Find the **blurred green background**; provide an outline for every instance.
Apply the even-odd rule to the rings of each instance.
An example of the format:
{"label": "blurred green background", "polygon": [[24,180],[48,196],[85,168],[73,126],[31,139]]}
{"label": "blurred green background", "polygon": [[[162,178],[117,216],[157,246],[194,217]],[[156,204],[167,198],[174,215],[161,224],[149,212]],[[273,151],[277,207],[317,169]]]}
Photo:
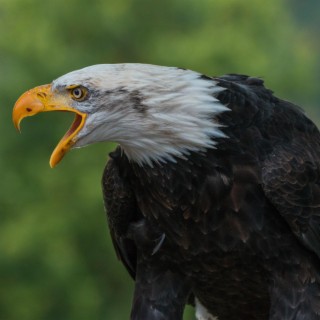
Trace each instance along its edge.
{"label": "blurred green background", "polygon": [[[0,99],[1,103],[0,134],[1,138],[0,155],[1,186],[0,201],[0,320],[64,320],[101,319],[126,320],[129,316],[133,283],[115,256],[107,229],[100,187],[100,179],[111,145],[101,144],[70,152],[58,167],[53,170],[49,168],[48,162],[51,152],[72,121],[72,116],[67,114],[47,113],[25,120],[22,125],[23,134],[19,135],[11,124],[11,112],[15,101],[23,91],[38,85],[44,84],[65,73],[84,66],[101,63],[139,62],[183,67],[196,70],[209,75],[220,75],[226,73],[242,73],[263,77],[267,85],[279,96],[302,105],[312,119],[319,124],[320,114],[316,103],[319,99],[320,62],[319,53],[320,2],[295,0],[244,1],[236,0],[113,0],[109,1],[63,0],[48,1],[32,0],[0,0]],[[184,319],[195,319],[189,307]]]}

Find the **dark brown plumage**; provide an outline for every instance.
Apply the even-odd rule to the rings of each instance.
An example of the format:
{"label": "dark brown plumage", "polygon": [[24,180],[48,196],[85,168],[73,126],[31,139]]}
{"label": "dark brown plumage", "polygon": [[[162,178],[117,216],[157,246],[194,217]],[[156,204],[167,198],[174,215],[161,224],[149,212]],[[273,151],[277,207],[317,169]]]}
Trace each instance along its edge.
{"label": "dark brown plumage", "polygon": [[320,234],[319,229],[320,203],[319,175],[320,135],[316,127],[296,106],[274,97],[270,91],[265,89],[261,80],[243,76],[231,75],[217,78],[219,85],[227,89],[218,95],[218,99],[232,110],[217,116],[228,138],[221,138],[217,148],[201,153],[190,153],[186,160],[180,159],[175,163],[156,164],[152,167],[142,167],[130,162],[119,148],[112,154],[103,177],[104,196],[111,233],[118,255],[137,282],[133,303],[132,319],[180,319],[184,305],[189,300],[192,304],[195,296],[218,320],[261,319],[319,319],[320,305]]}

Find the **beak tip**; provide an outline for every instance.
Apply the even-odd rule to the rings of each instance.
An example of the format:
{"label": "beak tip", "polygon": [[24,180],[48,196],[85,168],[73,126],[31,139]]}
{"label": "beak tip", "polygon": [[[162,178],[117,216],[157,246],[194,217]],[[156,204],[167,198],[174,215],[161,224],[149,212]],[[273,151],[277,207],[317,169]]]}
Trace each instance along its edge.
{"label": "beak tip", "polygon": [[50,158],[49,165],[52,170],[55,166],[55,165],[51,159]]}
{"label": "beak tip", "polygon": [[20,124],[15,124],[15,127],[18,132],[21,133],[21,131]]}
{"label": "beak tip", "polygon": [[59,159],[58,162],[54,155],[53,154],[50,158],[49,163],[51,169],[55,168],[56,166],[60,161]]}
{"label": "beak tip", "polygon": [[20,133],[21,133],[20,122],[21,121],[15,121],[17,120],[13,119],[13,123],[16,130]]}
{"label": "beak tip", "polygon": [[31,116],[43,111],[45,106],[44,104],[43,97],[46,97],[46,91],[50,91],[50,85],[45,85],[43,86],[37,87],[26,92],[21,95],[16,102],[13,109],[12,117],[15,128],[20,132],[21,132],[20,128],[20,124],[22,120],[26,117]]}

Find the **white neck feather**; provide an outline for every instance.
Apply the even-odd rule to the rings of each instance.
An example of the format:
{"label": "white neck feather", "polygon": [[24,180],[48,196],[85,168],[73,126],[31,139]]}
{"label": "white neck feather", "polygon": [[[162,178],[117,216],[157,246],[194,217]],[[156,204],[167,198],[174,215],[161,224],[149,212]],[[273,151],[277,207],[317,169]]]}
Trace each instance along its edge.
{"label": "white neck feather", "polygon": [[223,88],[217,87],[214,82],[207,81],[199,78],[199,75],[188,71],[184,71],[180,73],[178,79],[157,78],[157,84],[149,84],[150,87],[145,90],[143,103],[148,106],[146,115],[136,121],[136,126],[141,127],[138,131],[134,127],[131,133],[132,139],[118,141],[121,145],[129,159],[137,162],[141,165],[145,163],[151,164],[152,161],[175,161],[175,157],[183,157],[192,151],[203,151],[208,148],[213,148],[216,143],[214,138],[223,137],[224,135],[220,129],[220,125],[214,121],[214,115],[229,110],[217,100],[214,95],[223,90]]}

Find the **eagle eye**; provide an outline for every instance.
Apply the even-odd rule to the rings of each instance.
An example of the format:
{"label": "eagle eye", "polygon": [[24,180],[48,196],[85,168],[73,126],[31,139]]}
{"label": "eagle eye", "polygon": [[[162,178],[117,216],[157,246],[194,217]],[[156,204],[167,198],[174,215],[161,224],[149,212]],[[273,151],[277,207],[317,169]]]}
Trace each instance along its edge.
{"label": "eagle eye", "polygon": [[70,93],[73,99],[78,101],[82,101],[86,98],[87,94],[87,89],[83,87],[79,86],[76,86],[78,87],[70,88]]}

